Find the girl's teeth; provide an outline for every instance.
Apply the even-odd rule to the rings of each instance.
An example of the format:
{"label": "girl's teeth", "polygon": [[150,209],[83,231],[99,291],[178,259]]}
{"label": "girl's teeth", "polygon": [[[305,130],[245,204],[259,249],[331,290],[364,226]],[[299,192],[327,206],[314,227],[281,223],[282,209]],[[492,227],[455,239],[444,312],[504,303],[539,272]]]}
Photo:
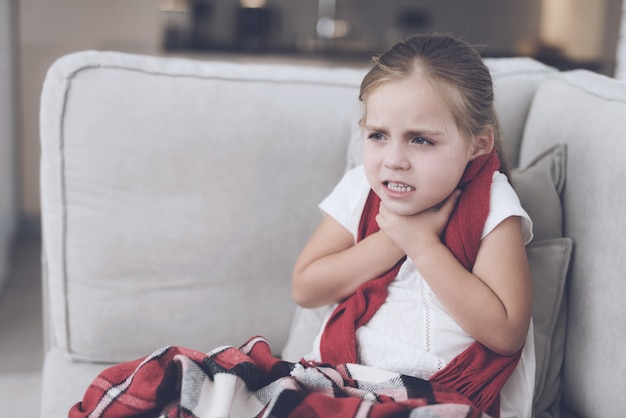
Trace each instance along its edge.
{"label": "girl's teeth", "polygon": [[403,184],[389,182],[387,185],[390,190],[398,192],[407,192],[412,190],[415,189],[411,186]]}

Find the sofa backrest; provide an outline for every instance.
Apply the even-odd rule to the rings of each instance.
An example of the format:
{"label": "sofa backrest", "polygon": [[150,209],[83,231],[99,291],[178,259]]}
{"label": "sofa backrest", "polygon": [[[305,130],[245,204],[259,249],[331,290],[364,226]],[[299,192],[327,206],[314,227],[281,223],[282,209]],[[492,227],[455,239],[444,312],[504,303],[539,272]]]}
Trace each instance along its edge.
{"label": "sofa backrest", "polygon": [[501,137],[501,143],[503,155],[509,168],[516,168],[519,164],[519,153],[525,127],[526,120],[535,91],[540,82],[550,75],[556,73],[555,69],[530,58],[522,57],[501,59],[489,59],[485,60],[491,71],[494,82],[494,97]]}
{"label": "sofa backrest", "polygon": [[626,279],[626,223],[623,218],[626,205],[626,84],[582,69],[552,76],[542,83],[536,93],[529,115],[520,152],[520,166],[524,167],[537,155],[555,144],[564,143],[567,147],[567,169],[563,194],[563,234],[574,240],[574,251],[570,266],[566,292],[568,313],[563,372],[563,402],[567,409],[579,416],[609,417],[621,416],[626,407],[626,398],[620,395],[626,370],[626,363],[620,354],[626,345],[625,323],[626,313]]}

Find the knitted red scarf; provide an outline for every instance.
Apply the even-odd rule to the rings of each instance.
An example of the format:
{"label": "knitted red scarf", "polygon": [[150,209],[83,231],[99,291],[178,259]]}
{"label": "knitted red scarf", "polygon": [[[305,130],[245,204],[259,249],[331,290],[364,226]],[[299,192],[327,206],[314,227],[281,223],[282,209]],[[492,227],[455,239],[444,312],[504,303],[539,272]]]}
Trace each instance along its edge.
{"label": "knitted red scarf", "polygon": [[[477,157],[469,163],[460,182],[459,187],[463,191],[444,233],[444,243],[467,270],[471,271],[477,254],[485,221],[489,212],[490,193],[493,174],[501,166],[495,150],[492,153]],[[512,356],[506,357],[496,354],[477,342],[454,359],[444,368],[429,379],[432,384],[440,385],[463,394],[474,403],[476,407],[493,416],[499,416],[499,392],[517,364],[522,350]],[[325,364],[358,363],[356,335],[356,329],[368,322],[387,298],[387,286],[395,279],[404,258],[391,269],[379,277],[369,281],[360,286],[355,293],[340,303],[334,311],[327,323],[321,341],[321,359]],[[359,226],[358,241],[379,230],[375,218],[378,212],[380,198],[370,190]]]}

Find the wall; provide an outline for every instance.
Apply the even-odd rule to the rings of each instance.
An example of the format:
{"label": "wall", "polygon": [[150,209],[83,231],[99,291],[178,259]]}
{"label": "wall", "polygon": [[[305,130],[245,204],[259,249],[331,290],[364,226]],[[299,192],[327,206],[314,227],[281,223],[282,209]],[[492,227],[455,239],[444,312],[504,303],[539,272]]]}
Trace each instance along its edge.
{"label": "wall", "polygon": [[[490,0],[457,1],[451,0],[430,1],[398,0],[383,3],[376,0],[362,0],[342,2],[347,16],[354,15],[359,23],[356,29],[382,48],[387,40],[395,40],[389,29],[394,28],[400,29],[400,39],[407,35],[401,31],[402,25],[398,22],[400,12],[404,10],[421,11],[428,13],[432,18],[430,29],[442,32],[451,32],[464,38],[473,44],[484,45],[487,54],[496,55],[502,54],[509,55],[516,52],[519,42],[534,42],[538,36],[540,6],[541,0],[512,1]],[[387,7],[390,2],[394,5],[393,9]]]}
{"label": "wall", "polygon": [[13,10],[14,0],[0,0],[0,295],[6,281],[11,243],[15,229],[17,208],[15,184],[15,144],[16,140],[14,118],[14,72],[15,59],[13,24],[14,19]]}
{"label": "wall", "polygon": [[[497,53],[511,53],[520,41],[536,40],[539,32],[539,14],[541,10],[541,0],[502,1],[498,0],[475,0],[469,1],[447,0],[350,0],[330,0],[325,3],[335,4],[335,18],[348,21],[350,29],[345,39],[365,43],[370,50],[376,50],[384,47],[398,35],[403,35],[399,16],[403,11],[418,12],[431,17],[430,25],[421,26],[425,29],[435,29],[442,32],[453,32],[474,43],[486,45],[488,50]],[[302,45],[315,38],[318,13],[318,0],[267,0],[267,7],[273,12],[272,29],[268,35],[271,44],[278,48],[293,48],[295,44]],[[201,33],[206,40],[217,45],[237,44],[235,28],[237,0],[198,0],[208,8]]]}
{"label": "wall", "polygon": [[614,74],[615,66],[616,47],[618,38],[622,5],[622,0],[543,0],[540,31],[542,39],[547,45],[558,48],[572,61],[579,64],[596,63],[594,66],[602,73],[610,75]]}
{"label": "wall", "polygon": [[624,2],[623,7],[621,14],[621,29],[618,42],[617,53],[617,62],[615,74],[615,78],[626,81],[626,2]]}
{"label": "wall", "polygon": [[[19,169],[20,193],[19,206],[22,219],[37,221],[40,212],[39,189],[39,134],[38,130],[39,98],[46,70],[55,59],[64,54],[83,49],[100,49],[152,54],[161,54],[162,33],[167,17],[158,7],[165,3],[184,3],[185,0],[56,0],[52,1],[19,0],[18,7],[20,81],[19,86]],[[583,58],[590,57],[601,61],[602,72],[612,75],[622,0],[519,0],[515,1],[485,0],[460,1],[455,0],[337,0],[336,18],[350,20],[352,29],[347,41],[366,39],[372,49],[379,49],[398,34],[391,30],[397,26],[397,9],[423,10],[432,16],[431,30],[454,32],[474,44],[484,45],[487,55],[508,55],[531,51],[543,38],[557,35],[540,26],[545,4],[552,2],[567,3],[576,6],[569,27],[560,30],[568,35],[566,51],[574,55],[584,52]],[[314,38],[318,11],[318,0],[267,0],[268,5],[282,11],[277,26],[279,30],[272,34],[272,42],[278,47],[287,48]],[[202,30],[212,42],[231,44],[235,41],[236,0],[201,0],[210,4],[212,12]],[[584,49],[577,50],[577,45],[584,41]],[[598,53],[589,55],[596,48]]]}
{"label": "wall", "polygon": [[601,47],[601,57],[600,59],[603,64],[602,73],[611,76],[615,76],[617,64],[617,52],[622,29],[624,29],[622,25],[622,12],[624,5],[624,0],[605,0],[604,18],[604,22],[602,26],[603,40]]}

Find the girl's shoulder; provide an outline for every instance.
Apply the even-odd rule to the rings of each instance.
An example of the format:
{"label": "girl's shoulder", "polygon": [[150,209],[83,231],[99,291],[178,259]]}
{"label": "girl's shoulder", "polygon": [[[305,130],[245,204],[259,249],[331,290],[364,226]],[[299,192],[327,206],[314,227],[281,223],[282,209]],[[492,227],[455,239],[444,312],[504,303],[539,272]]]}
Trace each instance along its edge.
{"label": "girl's shoulder", "polygon": [[359,189],[364,188],[370,188],[366,177],[364,165],[360,164],[351,169],[347,170],[344,175],[344,179],[351,182],[354,187]]}
{"label": "girl's shoulder", "polygon": [[343,176],[331,194],[332,195],[337,193],[349,197],[349,200],[360,200],[361,195],[369,193],[370,186],[367,180],[364,167],[363,165],[359,165],[345,172]]}
{"label": "girl's shoulder", "polygon": [[511,216],[519,216],[522,220],[523,233],[525,244],[529,243],[533,236],[532,228],[533,226],[532,220],[522,206],[516,192],[504,173],[495,172],[492,179],[490,205],[490,211],[483,229],[482,237],[484,237],[505,219]]}
{"label": "girl's shoulder", "polygon": [[354,168],[347,171],[343,176],[332,192],[321,202],[319,206],[323,213],[332,217],[352,233],[356,237],[358,226],[365,202],[369,193],[370,187],[366,177],[363,165],[359,165]]}

